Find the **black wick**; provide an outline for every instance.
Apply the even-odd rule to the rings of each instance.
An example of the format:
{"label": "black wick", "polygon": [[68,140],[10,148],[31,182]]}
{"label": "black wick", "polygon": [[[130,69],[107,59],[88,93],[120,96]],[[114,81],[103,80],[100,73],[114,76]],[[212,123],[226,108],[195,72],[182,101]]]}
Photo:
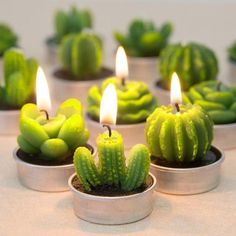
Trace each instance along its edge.
{"label": "black wick", "polygon": [[175,105],[177,112],[180,112],[180,108],[178,103],[175,103]]}
{"label": "black wick", "polygon": [[49,120],[49,116],[48,112],[44,109],[40,110],[40,112],[44,112],[46,116],[46,119]]}
{"label": "black wick", "polygon": [[109,137],[111,137],[112,133],[111,128],[109,125],[104,125],[102,126],[107,128],[109,133]]}
{"label": "black wick", "polygon": [[122,77],[121,80],[122,86],[125,86],[126,82],[125,84],[126,80],[125,77]]}

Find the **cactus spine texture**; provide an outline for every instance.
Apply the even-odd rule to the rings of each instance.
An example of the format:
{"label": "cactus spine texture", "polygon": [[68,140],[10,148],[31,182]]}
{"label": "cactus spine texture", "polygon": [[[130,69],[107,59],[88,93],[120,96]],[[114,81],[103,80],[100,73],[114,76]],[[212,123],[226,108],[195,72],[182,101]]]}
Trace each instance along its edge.
{"label": "cactus spine texture", "polygon": [[74,163],[77,174],[78,177],[85,190],[89,192],[93,188],[100,185],[109,185],[121,187],[122,191],[130,191],[134,190],[138,188],[145,183],[148,175],[150,163],[150,157],[148,149],[142,144],[136,144],[131,150],[129,154],[128,161],[128,167],[125,166],[125,158],[123,150],[117,150],[112,147],[108,150],[98,148],[99,163],[96,167],[95,162],[90,152],[83,147],[78,147],[74,155]]}
{"label": "cactus spine texture", "polygon": [[160,56],[160,71],[162,78],[162,84],[165,89],[169,89],[172,75],[175,71],[178,74],[181,81],[181,86],[183,90],[188,90],[190,86],[199,82],[216,79],[218,71],[218,62],[216,57],[213,51],[205,46],[200,44],[194,43],[189,43],[185,45],[180,44],[172,44],[167,46],[162,52]]}
{"label": "cactus spine texture", "polygon": [[65,69],[69,71],[78,79],[83,79],[83,77],[96,75],[100,72],[101,68],[102,60],[102,49],[101,42],[98,37],[89,33],[83,32],[76,35],[69,35],[63,39],[62,43],[59,50],[59,56],[62,64]]}
{"label": "cactus spine texture", "polygon": [[148,117],[145,129],[147,143],[152,156],[172,162],[192,162],[196,160],[204,158],[206,153],[210,148],[213,137],[213,123],[209,115],[199,106],[194,106],[190,105],[184,106],[180,105],[180,114],[175,114],[174,108],[171,106],[166,107],[164,106],[158,108]]}

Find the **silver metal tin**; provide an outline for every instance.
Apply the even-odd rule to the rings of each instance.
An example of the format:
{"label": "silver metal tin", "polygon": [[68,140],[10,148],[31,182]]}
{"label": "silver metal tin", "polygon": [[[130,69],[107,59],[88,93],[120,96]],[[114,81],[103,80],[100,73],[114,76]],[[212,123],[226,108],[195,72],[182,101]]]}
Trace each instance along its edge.
{"label": "silver metal tin", "polygon": [[163,105],[167,105],[170,104],[170,91],[160,88],[162,87],[157,86],[157,81],[153,81],[148,85],[150,86],[150,90],[154,96],[156,96],[158,100],[158,104],[159,106]]}
{"label": "silver metal tin", "polygon": [[[111,126],[112,130],[116,130],[117,131],[122,135],[126,151],[128,149],[129,149],[136,144],[146,144],[145,135],[144,133],[145,123],[138,123],[140,124],[121,125],[117,125]],[[100,133],[106,132],[106,128],[105,130],[100,123],[92,120],[87,116],[86,117],[86,121],[87,127],[91,132],[90,141],[92,145],[96,145],[96,139]]]}
{"label": "silver metal tin", "polygon": [[211,164],[200,167],[190,168],[173,168],[165,167],[153,164],[151,164],[151,172],[156,178],[158,182],[158,186],[157,191],[169,194],[184,195],[189,195],[201,193],[209,191],[215,188],[219,184],[220,178],[220,168],[222,163],[224,159],[224,154],[220,149],[213,147],[213,150],[219,154],[220,158],[215,162]]}
{"label": "silver metal tin", "polygon": [[52,44],[51,42],[51,44],[46,42],[45,44],[45,48],[46,60],[49,64],[54,65],[57,63],[58,51],[58,45],[56,44]]}
{"label": "silver metal tin", "polygon": [[214,135],[213,144],[218,147],[224,150],[229,149],[235,148],[236,146],[236,139],[235,141],[236,135],[236,123],[232,124],[230,124],[214,125]]}
{"label": "silver metal tin", "polygon": [[159,77],[159,59],[156,57],[128,57],[129,77],[132,80],[137,80],[135,81],[141,80],[147,83],[148,83]]}
{"label": "silver metal tin", "polygon": [[156,181],[155,177],[151,173],[150,176],[153,180],[153,184],[147,189],[143,192],[127,196],[108,197],[98,196],[87,194],[79,191],[72,186],[72,181],[76,174],[73,174],[69,179],[68,183],[73,194],[73,206],[76,216],[82,219],[93,223],[111,225],[124,224],[138,221],[148,216],[152,212],[154,205],[154,192],[156,185]]}
{"label": "silver metal tin", "polygon": [[[17,166],[17,170],[19,181],[20,179],[21,184],[28,188],[39,191],[48,192],[56,192],[67,191],[69,190],[68,181],[69,177],[74,173],[74,166],[73,164],[53,166],[45,166],[33,164],[28,163],[20,159],[17,155],[18,148],[16,148],[13,153],[13,156],[16,162]],[[95,151],[93,155],[97,154],[96,153]]]}
{"label": "silver metal tin", "polygon": [[18,110],[11,110],[7,111],[0,111],[0,134],[3,135],[14,135],[18,134],[19,130],[19,121],[20,111]]}

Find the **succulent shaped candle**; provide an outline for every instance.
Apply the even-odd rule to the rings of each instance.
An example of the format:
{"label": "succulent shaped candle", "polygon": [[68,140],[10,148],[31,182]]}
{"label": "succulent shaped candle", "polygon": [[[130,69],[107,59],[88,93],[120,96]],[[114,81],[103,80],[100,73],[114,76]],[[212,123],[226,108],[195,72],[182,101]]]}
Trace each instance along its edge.
{"label": "succulent shaped candle", "polygon": [[203,82],[191,87],[189,91],[185,93],[183,98],[185,103],[192,103],[200,105],[204,110],[206,110],[213,120],[215,124],[227,124],[236,122],[236,87],[230,87],[218,81],[210,81],[206,82]]}
{"label": "succulent shaped candle", "polygon": [[157,105],[156,99],[150,92],[148,87],[145,83],[136,81],[132,81],[126,80],[128,74],[127,59],[123,48],[119,47],[117,52],[116,63],[116,77],[109,78],[102,83],[101,87],[95,86],[91,87],[89,91],[87,100],[88,104],[87,115],[92,119],[98,121],[99,117],[99,108],[103,92],[107,85],[111,83],[115,86],[117,92],[118,100],[118,105],[117,124],[135,124],[139,123],[144,122],[150,113],[154,110]]}
{"label": "succulent shaped candle", "polygon": [[109,84],[105,90],[101,101],[100,116],[100,123],[104,126],[108,128],[108,132],[99,135],[96,140],[97,144],[99,161],[98,162],[98,168],[96,165],[94,159],[86,148],[81,147],[77,149],[74,155],[74,162],[77,175],[84,188],[84,190],[89,192],[93,188],[100,185],[108,185],[121,187],[121,191],[130,191],[136,189],[145,183],[148,175],[150,163],[150,157],[148,149],[142,144],[135,145],[131,150],[129,156],[127,169],[125,163],[125,158],[123,140],[121,135],[116,131],[112,131],[109,125],[117,123],[116,122],[117,104],[116,89],[113,84]]}
{"label": "succulent shaped candle", "polygon": [[204,158],[211,145],[213,137],[213,122],[209,115],[199,106],[190,104],[186,105],[182,105],[182,99],[178,76],[175,72],[172,76],[171,89],[171,101],[172,105],[158,107],[147,119],[146,127],[145,128],[146,138],[151,155],[159,159],[164,159],[171,162],[192,162]]}
{"label": "succulent shaped candle", "polygon": [[45,76],[41,68],[39,68],[37,72],[37,105],[29,103],[22,107],[20,115],[20,129],[21,133],[17,139],[20,149],[26,153],[36,155],[38,158],[50,160],[63,160],[72,154],[77,147],[85,145],[89,137],[89,133],[85,126],[82,116],[82,108],[80,102],[75,99],[69,99],[61,104],[57,112],[55,117],[49,117],[48,113],[51,106],[49,93]]}

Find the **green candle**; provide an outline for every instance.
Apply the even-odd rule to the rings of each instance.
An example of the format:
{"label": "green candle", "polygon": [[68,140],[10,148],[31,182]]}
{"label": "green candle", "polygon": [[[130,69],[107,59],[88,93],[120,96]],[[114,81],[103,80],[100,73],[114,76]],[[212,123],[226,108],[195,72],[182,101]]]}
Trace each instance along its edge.
{"label": "green candle", "polygon": [[[85,145],[89,137],[89,133],[85,126],[82,116],[82,108],[80,102],[75,99],[69,99],[60,105],[55,117],[49,117],[48,112],[50,108],[50,100],[49,95],[44,93],[45,97],[41,95],[42,91],[47,91],[47,88],[38,85],[37,89],[37,105],[28,103],[22,107],[20,115],[20,131],[21,133],[18,137],[18,144],[23,151],[30,154],[37,154],[44,159],[63,159],[72,154],[77,147]],[[41,69],[40,68],[37,78],[37,85],[38,83],[40,77],[45,87],[45,81],[46,81]],[[41,88],[41,93],[38,89],[40,86]],[[46,96],[49,100],[45,100]]]}
{"label": "green candle", "polygon": [[[181,105],[181,92],[177,75],[175,74],[172,79],[171,97],[172,105],[159,107],[148,117],[145,129],[147,141],[151,154],[157,158],[163,159],[174,162],[192,162],[204,158],[211,145],[213,134],[213,123],[210,117],[200,106],[188,104],[189,105]],[[174,87],[174,82],[177,85]]]}
{"label": "green candle", "polygon": [[116,131],[112,131],[109,125],[116,124],[117,106],[117,99],[116,90],[113,84],[109,84],[105,90],[102,98],[100,110],[100,123],[104,126],[108,128],[108,132],[103,133],[98,136],[96,141],[98,150],[99,158],[99,167],[102,179],[107,181],[108,184],[118,184],[124,180],[122,179],[125,175],[124,170],[125,172],[125,161],[123,140],[121,135]]}
{"label": "green candle", "polygon": [[156,98],[152,95],[148,87],[148,85],[140,81],[136,81],[126,80],[128,75],[128,70],[127,59],[124,50],[120,47],[117,52],[116,67],[116,77],[109,78],[102,83],[101,87],[95,86],[91,87],[88,94],[88,114],[92,119],[97,120],[99,119],[99,108],[101,99],[105,88],[111,83],[115,86],[117,94],[118,100],[118,105],[117,124],[135,124],[140,123],[145,121],[149,114],[156,108],[157,104]]}
{"label": "green candle", "polygon": [[189,91],[184,94],[184,103],[190,103],[197,104],[207,111],[213,120],[215,124],[221,124],[236,123],[236,91],[235,87],[231,87],[224,84],[218,81],[209,81],[207,82],[203,82],[198,84],[191,87]]}

